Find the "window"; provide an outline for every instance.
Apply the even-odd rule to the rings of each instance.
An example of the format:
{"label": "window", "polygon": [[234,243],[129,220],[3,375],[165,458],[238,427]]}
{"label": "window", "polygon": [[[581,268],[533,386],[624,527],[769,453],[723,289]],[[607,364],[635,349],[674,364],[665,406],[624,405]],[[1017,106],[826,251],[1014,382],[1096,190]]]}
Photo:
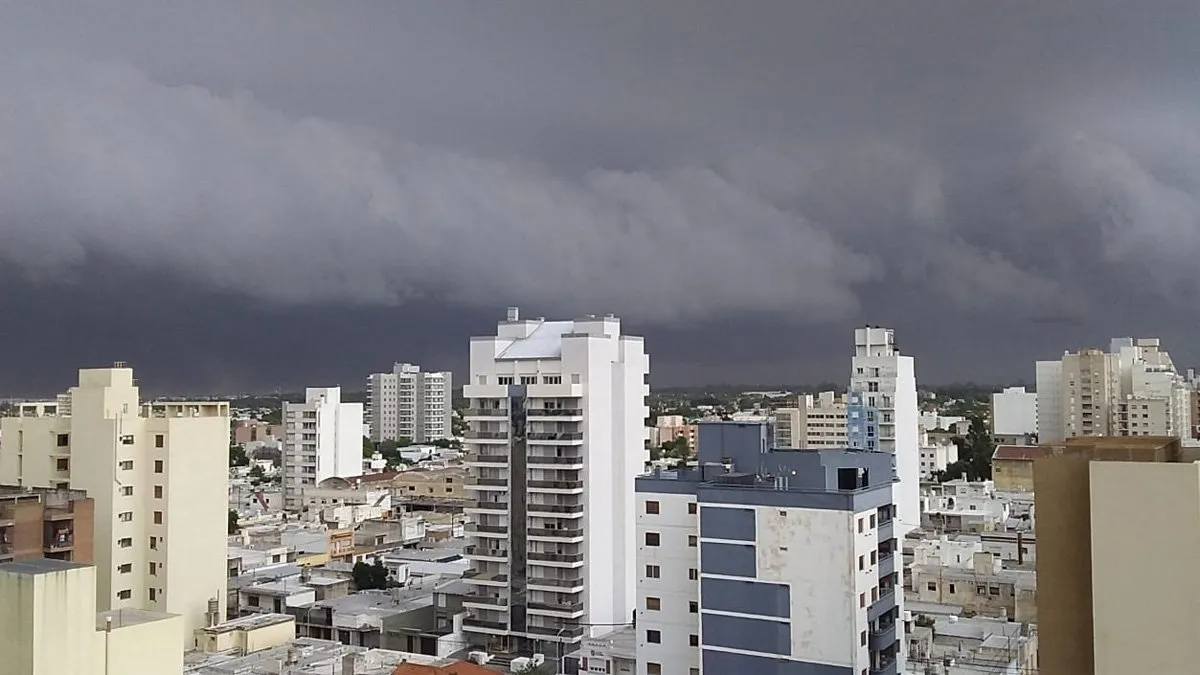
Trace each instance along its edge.
{"label": "window", "polygon": [[580,384],[581,382],[581,375],[579,374],[572,374],[571,377],[571,383],[574,384]]}
{"label": "window", "polygon": [[865,568],[865,557],[861,555],[858,558],[858,567],[859,571],[863,571]]}
{"label": "window", "polygon": [[118,520],[121,522],[131,522],[133,519],[133,512],[122,512],[118,514]]}
{"label": "window", "polygon": [[864,523],[862,518],[858,518],[857,521],[857,529],[858,533],[863,533],[864,531]]}
{"label": "window", "polygon": [[645,535],[645,546],[651,546],[656,547],[660,545],[660,534],[656,532],[647,532]]}
{"label": "window", "polygon": [[697,535],[688,535],[688,547],[697,547]]}
{"label": "window", "polygon": [[866,607],[866,594],[864,593],[859,593],[860,608]]}
{"label": "window", "polygon": [[531,376],[521,376],[520,381],[522,385],[533,385],[537,384],[538,377],[535,375]]}
{"label": "window", "polygon": [[649,611],[659,611],[661,608],[661,599],[657,597],[649,597],[649,595],[646,599],[646,609]]}
{"label": "window", "polygon": [[133,486],[121,486],[121,496],[133,496]]}
{"label": "window", "polygon": [[867,646],[867,632],[863,630],[860,634],[860,646]]}
{"label": "window", "polygon": [[694,581],[698,580],[699,576],[698,572],[696,568],[690,568],[688,573],[689,579]]}
{"label": "window", "polygon": [[131,599],[132,594],[131,590],[125,589],[127,590],[122,590],[117,593],[117,598],[120,600],[127,600]]}
{"label": "window", "polygon": [[871,601],[872,603],[876,602],[879,598],[879,590],[877,586],[871,588]]}
{"label": "window", "polygon": [[553,385],[557,385],[562,383],[561,375],[555,375],[551,376],[543,376],[543,384]]}
{"label": "window", "polygon": [[122,538],[118,540],[118,546],[122,548],[128,548],[132,547],[132,538]]}
{"label": "window", "polygon": [[154,485],[154,498],[159,499],[163,498],[163,485]]}
{"label": "window", "polygon": [[157,598],[157,592],[155,588],[149,588],[148,591],[149,602],[156,602]]}
{"label": "window", "polygon": [[877,562],[877,551],[873,550],[870,553],[870,563],[873,567]]}
{"label": "window", "polygon": [[956,592],[956,588],[954,583],[949,583],[948,589],[949,593],[953,594]]}
{"label": "window", "polygon": [[128,563],[118,565],[117,569],[118,573],[123,574],[127,574],[132,572],[132,564]]}
{"label": "window", "polygon": [[247,599],[249,606],[254,607],[260,607],[260,600],[259,596],[255,595],[250,595]]}
{"label": "window", "polygon": [[647,662],[647,675],[662,675],[662,668],[660,663]]}
{"label": "window", "polygon": [[873,529],[876,527],[876,515],[872,513],[869,517],[869,527]]}
{"label": "window", "polygon": [[162,474],[164,470],[164,465],[163,460],[155,460],[154,465],[154,473],[158,474]]}
{"label": "window", "polygon": [[660,505],[658,501],[645,501],[645,513],[654,515],[660,513]]}
{"label": "window", "polygon": [[119,468],[122,470],[133,470],[133,460],[124,460],[119,463]]}
{"label": "window", "polygon": [[657,565],[646,565],[646,577],[655,579],[660,578],[660,567]]}
{"label": "window", "polygon": [[165,448],[165,436],[162,434],[155,434],[155,448]]}
{"label": "window", "polygon": [[70,464],[69,459],[64,458],[60,458],[56,460],[56,469],[59,471],[69,471]]}
{"label": "window", "polygon": [[689,675],[700,675],[700,671],[699,668],[696,668],[692,667],[694,668],[689,668]]}
{"label": "window", "polygon": [[694,502],[689,502],[687,509],[688,513],[693,515],[697,513],[697,504]]}
{"label": "window", "polygon": [[989,594],[992,595],[996,596],[1000,595],[1000,588],[996,586],[991,586],[989,589]]}
{"label": "window", "polygon": [[661,635],[660,631],[656,630],[647,630],[646,634],[647,642],[654,644],[661,644]]}
{"label": "window", "polygon": [[158,570],[158,563],[152,561],[148,563],[149,573],[152,576],[156,575]]}
{"label": "window", "polygon": [[498,376],[498,384],[503,385],[513,385],[513,376]]}
{"label": "window", "polygon": [[930,591],[936,591],[937,587],[936,582],[928,582],[927,585],[927,589]]}
{"label": "window", "polygon": [[699,642],[698,635],[692,633],[689,637],[689,645],[693,647],[699,647]]}
{"label": "window", "polygon": [[155,511],[153,515],[153,521],[155,525],[159,525],[163,524],[163,513],[160,511]]}
{"label": "window", "polygon": [[689,613],[695,614],[698,613],[698,603],[695,601],[689,601],[688,606],[689,604]]}
{"label": "window", "polygon": [[67,447],[69,444],[69,434],[57,434],[56,441],[56,447]]}
{"label": "window", "polygon": [[149,548],[152,550],[157,550],[158,537],[152,536],[149,539]]}

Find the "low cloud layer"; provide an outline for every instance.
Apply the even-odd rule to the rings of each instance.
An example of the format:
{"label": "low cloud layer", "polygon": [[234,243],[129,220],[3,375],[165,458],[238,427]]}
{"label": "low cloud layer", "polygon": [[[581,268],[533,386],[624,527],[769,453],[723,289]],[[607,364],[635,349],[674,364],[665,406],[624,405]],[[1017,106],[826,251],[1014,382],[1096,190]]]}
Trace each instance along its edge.
{"label": "low cloud layer", "polygon": [[[228,54],[191,45],[172,68],[154,63],[154,37],[116,54],[120,26],[95,16],[74,54],[22,49],[0,55],[0,264],[36,282],[67,277],[98,259],[279,305],[333,303],[399,307],[414,299],[491,308],[515,303],[564,312],[613,311],[651,324],[755,314],[811,324],[867,318],[880,309],[926,317],[1085,318],[1095,312],[1156,305],[1194,317],[1192,261],[1200,255],[1200,146],[1192,103],[1155,81],[1134,92],[1127,83],[1176,63],[1157,27],[1111,8],[1092,27],[1111,36],[1085,40],[1069,8],[1003,14],[955,8],[931,23],[906,10],[869,22],[852,9],[832,10],[825,22],[765,17],[697,7],[694,26],[721,26],[739,38],[716,51],[722,31],[676,35],[665,30],[680,17],[646,8],[644,35],[605,9],[588,21],[558,9],[483,32],[459,9],[440,17],[408,16],[406,40],[362,40],[362,51],[344,55],[357,34],[388,28],[383,8],[278,17],[263,9],[223,23],[215,4],[190,9],[199,24],[227,26]],[[339,115],[334,82],[383,78],[389,66],[408,70],[421,50],[450,74],[415,69],[375,107],[361,88]],[[296,70],[236,74],[239,60],[261,51]],[[257,49],[257,23],[275,28],[277,44]],[[539,134],[516,133],[533,109],[560,123],[529,121]],[[853,27],[860,40],[845,54],[834,36]],[[28,9],[8,25],[50,26]],[[306,51],[319,25],[325,51],[315,58]],[[446,52],[441,35],[451,28],[465,42]],[[1035,64],[1043,41],[1064,51]],[[1159,51],[1129,51],[1157,34]]]}

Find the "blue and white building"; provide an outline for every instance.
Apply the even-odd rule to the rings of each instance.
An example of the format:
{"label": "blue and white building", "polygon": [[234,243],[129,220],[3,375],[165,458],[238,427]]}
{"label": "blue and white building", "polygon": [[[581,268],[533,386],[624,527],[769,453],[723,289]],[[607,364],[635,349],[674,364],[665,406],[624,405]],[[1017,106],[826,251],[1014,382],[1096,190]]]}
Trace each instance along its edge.
{"label": "blue and white building", "polygon": [[850,448],[888,453],[893,459],[898,483],[894,486],[898,518],[896,525],[902,535],[918,527],[920,522],[920,505],[921,455],[919,413],[914,358],[900,354],[892,328],[866,327],[855,329],[855,351],[852,360],[847,409],[847,437]]}
{"label": "blue and white building", "polygon": [[775,450],[764,440],[773,437],[767,423],[701,423],[698,434],[699,468],[645,475],[637,479],[637,674],[644,675],[879,675],[904,672],[903,586],[892,489],[895,475],[889,454],[855,450]]}

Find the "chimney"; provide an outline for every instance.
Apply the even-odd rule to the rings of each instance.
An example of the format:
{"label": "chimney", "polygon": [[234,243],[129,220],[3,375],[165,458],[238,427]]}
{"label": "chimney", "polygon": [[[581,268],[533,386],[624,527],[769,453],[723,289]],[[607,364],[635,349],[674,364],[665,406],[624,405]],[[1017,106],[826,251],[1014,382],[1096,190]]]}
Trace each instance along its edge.
{"label": "chimney", "polygon": [[507,307],[507,322],[515,322],[519,320],[519,307]]}
{"label": "chimney", "polygon": [[342,669],[341,671],[342,675],[355,675],[355,654],[351,653],[344,656],[342,662]]}
{"label": "chimney", "polygon": [[1023,549],[1023,533],[1019,530],[1017,533],[1017,561],[1018,565],[1022,565],[1024,560]]}

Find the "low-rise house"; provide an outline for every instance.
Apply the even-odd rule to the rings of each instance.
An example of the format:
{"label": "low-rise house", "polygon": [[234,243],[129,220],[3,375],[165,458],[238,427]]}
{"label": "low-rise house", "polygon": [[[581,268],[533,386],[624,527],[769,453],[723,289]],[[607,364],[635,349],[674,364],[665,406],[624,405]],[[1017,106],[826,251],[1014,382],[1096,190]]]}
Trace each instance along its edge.
{"label": "low-rise house", "polygon": [[1032,493],[1034,489],[1033,482],[1033,465],[1035,460],[1048,455],[1049,449],[1043,446],[1031,445],[998,445],[993,452],[992,461],[992,477],[996,491]]}
{"label": "low-rise house", "polygon": [[964,480],[956,480],[923,488],[922,527],[940,532],[982,532],[1004,529],[1010,514],[1010,500],[996,494],[994,487],[990,481],[972,483]]}
{"label": "low-rise house", "polygon": [[987,552],[974,552],[966,564],[939,559],[934,555],[930,560],[933,564],[913,564],[911,574],[911,593],[917,601],[961,606],[971,615],[1003,618],[1032,623],[1036,622],[1036,578],[1032,565],[1022,569],[1004,568],[1001,559]]}
{"label": "low-rise house", "polygon": [[[636,629],[632,627],[624,627],[594,638],[585,638],[577,651],[563,656],[565,672],[575,672],[581,675],[603,674],[616,675],[633,675],[636,670]],[[555,656],[548,654],[547,659]]]}
{"label": "low-rise house", "polygon": [[933,619],[921,615],[909,635],[908,663],[910,672],[926,675],[1018,675],[1038,672],[1037,647],[1037,636],[1035,628],[1026,624],[983,618],[963,618],[952,616]]}
{"label": "low-rise house", "polygon": [[427,582],[383,590],[368,590],[336,598],[289,607],[286,611],[296,617],[298,636],[333,640],[349,645],[371,647],[382,647],[382,632],[384,620],[389,617],[417,612],[434,604],[434,588],[442,580],[431,580]]}

